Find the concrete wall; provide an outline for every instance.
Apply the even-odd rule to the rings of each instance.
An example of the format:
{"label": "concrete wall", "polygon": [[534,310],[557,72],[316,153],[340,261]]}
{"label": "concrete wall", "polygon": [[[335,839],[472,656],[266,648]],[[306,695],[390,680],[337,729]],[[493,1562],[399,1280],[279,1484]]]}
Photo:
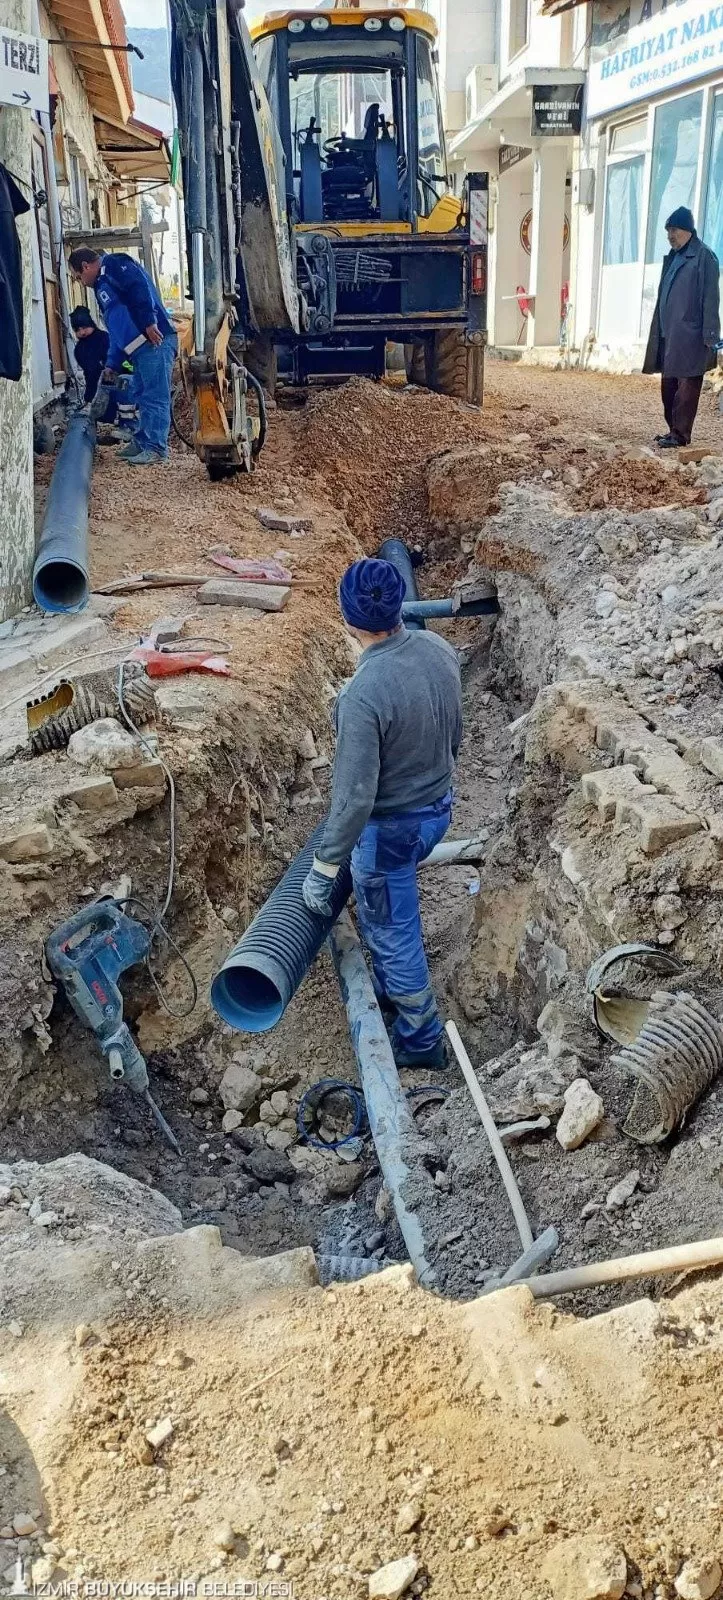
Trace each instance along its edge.
{"label": "concrete wall", "polygon": [[[22,378],[16,383],[0,378],[0,618],[5,618],[17,612],[28,601],[35,544],[33,504],[31,347],[31,292],[32,272],[31,239],[32,213],[17,219],[22,252],[25,331],[25,348]],[[0,160],[29,187],[31,128],[29,111],[1,106],[0,111]],[[0,0],[0,25],[27,32],[30,26],[30,0]]]}

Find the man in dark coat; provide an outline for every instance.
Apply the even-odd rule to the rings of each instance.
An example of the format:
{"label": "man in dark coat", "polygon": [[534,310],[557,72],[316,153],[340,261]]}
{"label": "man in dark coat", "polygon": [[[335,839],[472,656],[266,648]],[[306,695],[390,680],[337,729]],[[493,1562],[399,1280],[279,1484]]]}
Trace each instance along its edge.
{"label": "man in dark coat", "polygon": [[645,373],[660,372],[663,408],[669,432],[655,440],[663,448],[675,448],[689,444],[699,401],[704,372],[716,365],[716,347],[720,339],[719,298],[719,265],[717,257],[697,236],[693,215],[688,208],[681,206],[667,219],[666,230],[671,249],[665,259],[643,367]]}

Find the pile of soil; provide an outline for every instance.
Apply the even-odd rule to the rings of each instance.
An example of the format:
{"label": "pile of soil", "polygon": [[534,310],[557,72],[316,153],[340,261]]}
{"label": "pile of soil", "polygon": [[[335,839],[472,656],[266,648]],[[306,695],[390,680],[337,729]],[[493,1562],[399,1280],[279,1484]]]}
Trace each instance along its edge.
{"label": "pile of soil", "polygon": [[637,459],[622,455],[605,462],[587,475],[580,489],[568,496],[572,505],[580,511],[602,509],[608,505],[627,510],[638,510],[662,506],[685,506],[704,503],[706,497],[704,491],[685,483],[678,474],[672,475],[669,469],[652,459]]}

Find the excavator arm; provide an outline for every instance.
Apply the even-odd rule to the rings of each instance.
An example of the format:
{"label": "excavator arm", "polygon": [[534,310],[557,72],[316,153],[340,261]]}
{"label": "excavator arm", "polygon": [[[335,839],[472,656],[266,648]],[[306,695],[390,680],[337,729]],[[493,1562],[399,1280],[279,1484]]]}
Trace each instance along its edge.
{"label": "excavator arm", "polygon": [[[189,270],[194,316],[180,343],[183,379],[194,405],[196,448],[213,478],[249,468],[263,441],[264,423],[263,393],[243,362],[244,348],[267,329],[297,333],[306,310],[297,288],[293,241],[287,213],[283,147],[256,67],[250,35],[237,0],[171,0],[171,76],[176,105],[185,201]],[[258,393],[258,415],[252,415],[248,406],[249,387]]]}

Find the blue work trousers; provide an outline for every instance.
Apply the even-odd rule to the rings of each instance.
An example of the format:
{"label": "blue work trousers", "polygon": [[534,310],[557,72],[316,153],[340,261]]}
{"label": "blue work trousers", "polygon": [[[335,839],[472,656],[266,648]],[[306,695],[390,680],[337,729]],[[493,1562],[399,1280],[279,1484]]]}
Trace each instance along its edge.
{"label": "blue work trousers", "polygon": [[168,334],[158,347],[147,342],[133,352],[133,373],[132,396],[137,406],[138,418],[133,437],[141,450],[152,450],[163,459],[167,458],[170,426],[172,372],[177,353],[177,338]]}
{"label": "blue work trousers", "polygon": [[420,810],[374,818],[366,825],[352,854],[351,867],[360,930],[371,957],[376,994],[395,1010],[392,1041],[407,1051],[422,1054],[434,1048],[443,1031],[431,985],[422,934],[416,869],[447,832],[451,819],[452,799],[450,792],[440,800]]}

